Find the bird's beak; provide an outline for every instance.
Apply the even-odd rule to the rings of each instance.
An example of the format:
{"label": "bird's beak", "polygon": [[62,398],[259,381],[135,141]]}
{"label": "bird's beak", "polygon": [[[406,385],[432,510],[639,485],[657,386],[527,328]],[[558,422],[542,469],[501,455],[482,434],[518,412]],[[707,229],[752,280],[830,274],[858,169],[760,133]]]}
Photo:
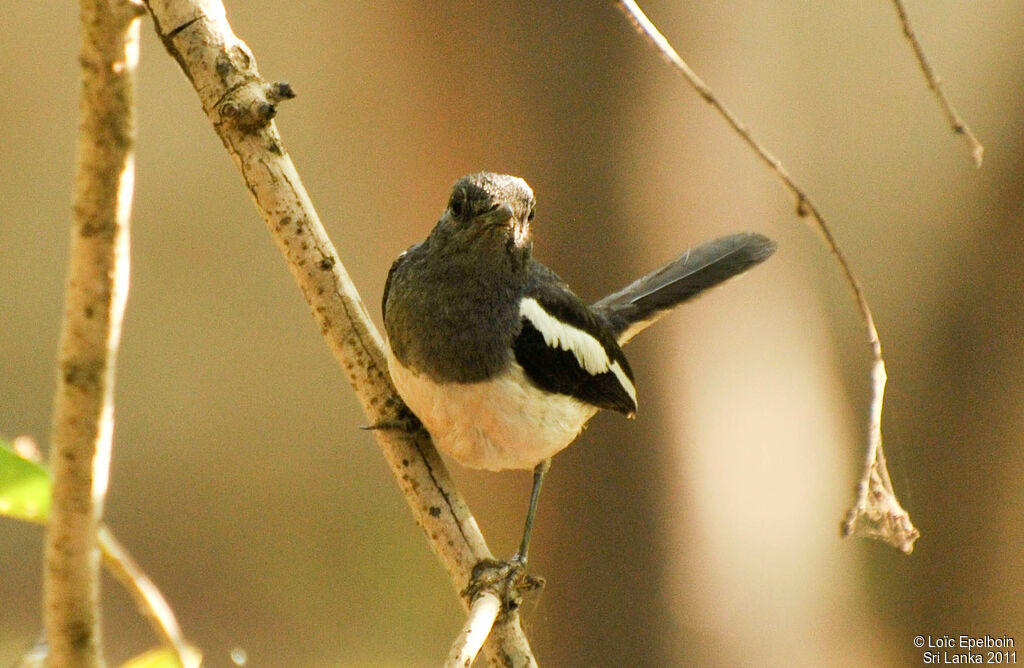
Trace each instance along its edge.
{"label": "bird's beak", "polygon": [[508,234],[517,248],[523,248],[529,241],[529,224],[525,218],[520,219],[516,217],[512,208],[509,204],[505,203],[477,217],[476,220],[479,224],[478,230],[494,227],[503,227],[508,228]]}
{"label": "bird's beak", "polygon": [[503,225],[513,218],[514,214],[510,205],[505,203],[487,212],[482,214],[477,217],[479,224],[486,227]]}

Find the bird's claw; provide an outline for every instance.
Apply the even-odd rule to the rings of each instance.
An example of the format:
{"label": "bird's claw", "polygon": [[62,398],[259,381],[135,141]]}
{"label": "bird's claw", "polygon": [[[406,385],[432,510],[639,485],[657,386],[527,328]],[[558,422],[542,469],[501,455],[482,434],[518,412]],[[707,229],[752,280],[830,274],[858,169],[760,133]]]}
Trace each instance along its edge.
{"label": "bird's claw", "polygon": [[383,419],[371,425],[360,427],[364,430],[392,430],[406,433],[413,434],[423,429],[422,423],[412,411],[408,407],[403,404],[399,409],[397,414],[393,417]]}
{"label": "bird's claw", "polygon": [[501,599],[503,610],[506,614],[516,611],[520,607],[524,593],[540,589],[545,585],[545,578],[531,575],[526,572],[526,562],[518,554],[508,561],[499,561],[491,559],[483,559],[474,566],[470,582],[462,594],[471,601],[485,591],[489,591]]}

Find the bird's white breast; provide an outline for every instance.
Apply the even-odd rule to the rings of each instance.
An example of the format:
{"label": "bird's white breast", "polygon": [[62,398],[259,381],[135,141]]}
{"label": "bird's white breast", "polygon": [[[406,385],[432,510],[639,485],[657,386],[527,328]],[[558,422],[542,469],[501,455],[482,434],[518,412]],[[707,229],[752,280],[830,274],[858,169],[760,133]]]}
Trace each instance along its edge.
{"label": "bird's white breast", "polygon": [[485,381],[473,383],[437,383],[425,376],[403,366],[388,349],[388,360],[390,374],[402,398],[423,423],[439,449],[466,467],[494,470],[534,468],[539,462],[552,456],[572,442],[598,409],[566,395],[544,392],[531,383],[520,365],[514,362],[501,375]]}

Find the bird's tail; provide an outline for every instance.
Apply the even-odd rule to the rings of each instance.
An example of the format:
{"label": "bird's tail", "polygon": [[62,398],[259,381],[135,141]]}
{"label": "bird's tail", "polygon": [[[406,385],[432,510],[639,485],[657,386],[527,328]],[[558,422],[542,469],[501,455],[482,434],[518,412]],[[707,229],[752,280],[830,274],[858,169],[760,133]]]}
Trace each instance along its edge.
{"label": "bird's tail", "polygon": [[594,310],[606,318],[614,331],[620,344],[625,343],[677,305],[761,263],[773,254],[776,248],[775,242],[757,233],[740,233],[706,242],[687,251],[675,260],[648,274],[621,290],[600,300],[593,305]]}

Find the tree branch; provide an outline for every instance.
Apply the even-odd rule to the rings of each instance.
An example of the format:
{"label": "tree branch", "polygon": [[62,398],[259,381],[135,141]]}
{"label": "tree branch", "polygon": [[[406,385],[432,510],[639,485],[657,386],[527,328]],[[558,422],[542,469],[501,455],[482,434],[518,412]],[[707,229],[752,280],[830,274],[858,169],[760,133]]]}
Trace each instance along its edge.
{"label": "tree branch", "polygon": [[[177,657],[182,668],[199,668],[202,654],[186,641],[171,608],[156,586],[131,555],[117,540],[108,526],[101,523],[97,533],[98,546],[108,572],[122,585],[135,601],[139,611],[150,623],[152,628],[167,649]],[[25,466],[17,475],[18,480],[6,490],[0,490],[0,514],[45,525],[48,520],[53,493],[50,472],[41,465],[41,454],[34,439],[25,435],[15,437],[11,444],[12,454]],[[0,461],[0,474],[5,466],[11,469],[11,460],[4,457],[5,461]],[[43,633],[42,656],[47,656],[48,646]],[[40,654],[40,648],[33,648],[30,654],[34,656]],[[9,454],[0,443],[0,455]],[[36,497],[44,497],[46,502],[36,501]]]}
{"label": "tree branch", "polygon": [[944,113],[953,131],[963,136],[968,145],[977,168],[982,166],[984,148],[968,125],[964,122],[955,108],[951,104],[943,91],[941,78],[937,76],[911,26],[910,21],[902,0],[893,0],[894,5],[901,24],[903,34],[910,44],[927,83]]}
{"label": "tree branch", "polygon": [[[405,409],[389,378],[382,341],[319,218],[272,121],[278,103],[294,94],[286,83],[268,83],[259,76],[252,51],[232,31],[220,0],[147,0],[159,37],[196,89],[205,112],[246,182],[253,200],[307,302],[335,358],[344,369],[371,425],[395,420]],[[410,433],[399,429],[380,429],[373,432],[416,519],[446,569],[457,592],[466,588],[475,564],[492,556],[472,515],[457,490],[427,434],[422,430]],[[522,666],[536,665],[514,613],[496,625],[485,649],[493,664]]]}
{"label": "tree branch", "polygon": [[467,619],[451,648],[445,663],[444,668],[470,668],[491,630],[501,610],[501,601],[497,594],[485,590],[481,595],[477,596],[472,602]]}
{"label": "tree branch", "polygon": [[82,0],[80,11],[82,37],[80,119],[73,197],[72,232],[65,307],[61,336],[51,455],[53,499],[46,535],[44,578],[44,621],[50,646],[50,664],[64,667],[103,666],[99,636],[99,554],[97,536],[107,486],[113,429],[113,394],[115,363],[128,288],[129,265],[128,228],[133,190],[135,130],[134,75],[138,58],[139,8],[126,0]]}
{"label": "tree branch", "polygon": [[[868,423],[868,441],[865,471],[859,484],[857,500],[841,526],[843,536],[855,533],[883,539],[907,553],[911,552],[919,533],[910,522],[909,516],[897,502],[891,486],[873,487],[871,483],[873,473],[879,474],[879,480],[889,481],[882,449],[881,421],[886,375],[880,340],[866,296],[847,259],[820,211],[807,194],[794,180],[779,160],[757,141],[746,127],[715,95],[699,76],[692,70],[633,0],[616,0],[617,4],[638,32],[654,46],[670,66],[682,75],[704,100],[710,104],[758,157],[770,167],[796,199],[798,215],[812,220],[838,264],[859,311],[866,331],[872,361],[871,378],[871,399]],[[900,531],[879,530],[873,533],[857,531],[858,522],[863,517],[876,515],[886,518],[881,524],[886,527],[901,527]],[[869,489],[881,489],[883,494],[868,494]],[[891,515],[898,510],[902,515]]]}
{"label": "tree branch", "polygon": [[134,600],[140,613],[145,616],[165,647],[176,656],[182,668],[200,668],[202,653],[185,639],[172,610],[156,586],[131,555],[121,544],[106,525],[101,525],[98,534],[98,541],[104,562],[109,573],[121,584]]}

